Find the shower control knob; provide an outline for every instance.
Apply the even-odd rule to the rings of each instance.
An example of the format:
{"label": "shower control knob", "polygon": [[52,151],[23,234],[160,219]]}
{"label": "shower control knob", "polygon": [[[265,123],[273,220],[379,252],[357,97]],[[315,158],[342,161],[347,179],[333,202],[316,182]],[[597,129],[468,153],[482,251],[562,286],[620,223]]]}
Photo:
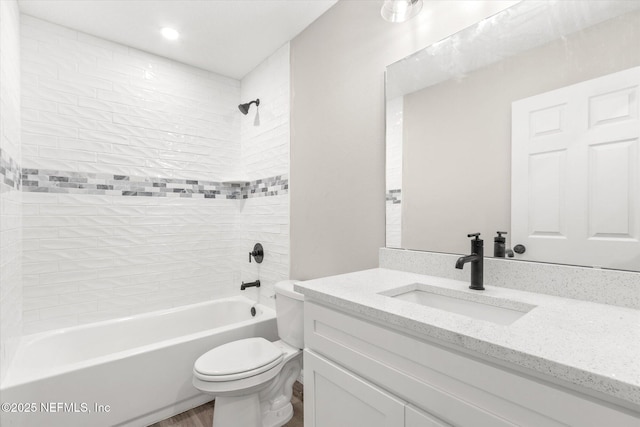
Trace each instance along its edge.
{"label": "shower control knob", "polygon": [[526,252],[526,248],[525,246],[521,244],[518,244],[514,246],[513,250],[514,252],[519,254],[523,254]]}
{"label": "shower control knob", "polygon": [[253,251],[249,252],[249,262],[251,262],[251,258],[253,255],[254,260],[258,263],[262,262],[264,257],[264,253],[262,245],[260,243],[256,243],[254,246]]}

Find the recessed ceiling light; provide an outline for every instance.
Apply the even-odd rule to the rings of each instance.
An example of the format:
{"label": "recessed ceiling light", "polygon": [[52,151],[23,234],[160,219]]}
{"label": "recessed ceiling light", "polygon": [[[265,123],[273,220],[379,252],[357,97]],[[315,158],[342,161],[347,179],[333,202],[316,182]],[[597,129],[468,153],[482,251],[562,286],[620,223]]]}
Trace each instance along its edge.
{"label": "recessed ceiling light", "polygon": [[179,32],[172,28],[164,27],[166,28],[162,28],[161,32],[164,37],[169,40],[175,40],[179,38]]}

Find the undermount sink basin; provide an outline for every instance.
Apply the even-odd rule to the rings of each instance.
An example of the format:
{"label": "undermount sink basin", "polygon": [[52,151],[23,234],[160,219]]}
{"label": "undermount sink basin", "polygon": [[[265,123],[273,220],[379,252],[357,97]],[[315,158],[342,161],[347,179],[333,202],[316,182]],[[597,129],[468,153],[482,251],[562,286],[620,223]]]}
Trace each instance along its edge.
{"label": "undermount sink basin", "polygon": [[523,316],[536,306],[520,302],[473,293],[460,291],[419,283],[415,283],[379,293],[379,294],[397,299],[437,309],[503,325],[509,325]]}

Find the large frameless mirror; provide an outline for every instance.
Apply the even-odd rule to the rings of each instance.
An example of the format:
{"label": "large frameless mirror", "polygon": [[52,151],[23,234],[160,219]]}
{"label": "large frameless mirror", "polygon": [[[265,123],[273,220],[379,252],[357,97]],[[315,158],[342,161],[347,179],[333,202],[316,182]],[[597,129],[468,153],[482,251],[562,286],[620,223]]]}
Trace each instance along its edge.
{"label": "large frameless mirror", "polygon": [[640,123],[639,118],[640,54],[640,2],[619,1],[524,1],[387,67],[387,247],[393,247],[461,254],[469,251],[468,233],[481,232],[485,242],[485,255],[492,255],[496,231],[505,231],[507,253],[518,244],[523,253],[513,253],[517,259],[640,271]]}

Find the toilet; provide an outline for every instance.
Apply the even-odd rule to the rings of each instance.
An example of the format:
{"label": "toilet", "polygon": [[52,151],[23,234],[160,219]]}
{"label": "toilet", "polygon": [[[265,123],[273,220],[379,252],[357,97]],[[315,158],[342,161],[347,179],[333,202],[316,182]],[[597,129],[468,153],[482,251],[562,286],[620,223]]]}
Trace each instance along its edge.
{"label": "toilet", "polygon": [[302,351],[304,347],[303,324],[303,295],[293,290],[294,281],[283,281],[275,284],[277,325],[280,340],[272,342],[260,337],[238,340],[217,347],[200,356],[193,365],[193,384],[199,391],[215,396],[215,402],[213,427],[279,427],[288,422],[293,416],[293,408],[290,402],[294,384],[300,373],[302,366]]}

